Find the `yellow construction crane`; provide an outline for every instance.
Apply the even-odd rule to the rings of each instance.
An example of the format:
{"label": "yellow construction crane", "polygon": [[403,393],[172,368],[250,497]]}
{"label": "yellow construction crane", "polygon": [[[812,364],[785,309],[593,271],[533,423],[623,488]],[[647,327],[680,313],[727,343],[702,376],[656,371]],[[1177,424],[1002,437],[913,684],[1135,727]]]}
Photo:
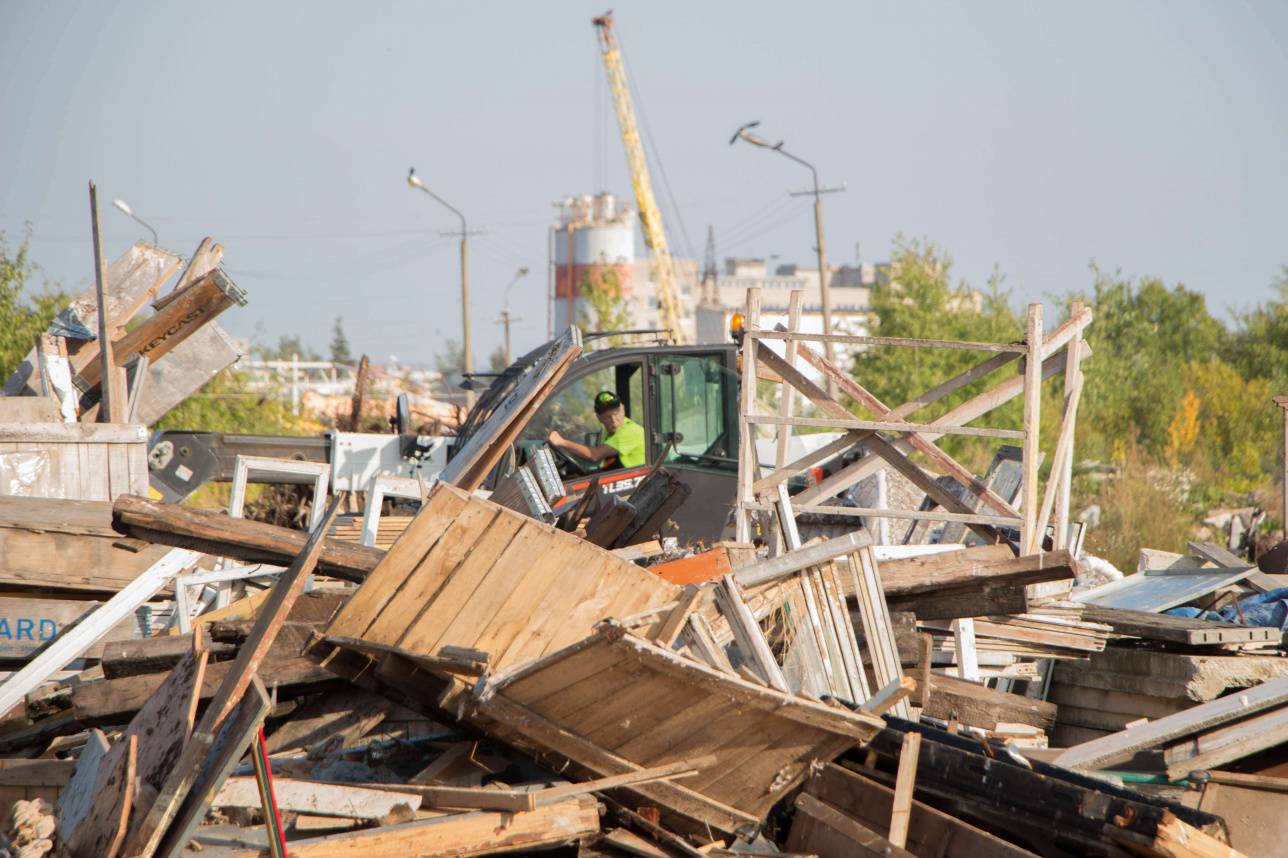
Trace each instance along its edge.
{"label": "yellow construction crane", "polygon": [[622,56],[614,38],[612,13],[592,19],[598,31],[603,60],[614,101],[620,131],[625,149],[646,246],[650,251],[652,280],[657,291],[661,325],[668,329],[676,342],[685,343],[689,338],[682,323],[675,267],[666,238],[661,213],[655,199],[643,147],[627,82]]}

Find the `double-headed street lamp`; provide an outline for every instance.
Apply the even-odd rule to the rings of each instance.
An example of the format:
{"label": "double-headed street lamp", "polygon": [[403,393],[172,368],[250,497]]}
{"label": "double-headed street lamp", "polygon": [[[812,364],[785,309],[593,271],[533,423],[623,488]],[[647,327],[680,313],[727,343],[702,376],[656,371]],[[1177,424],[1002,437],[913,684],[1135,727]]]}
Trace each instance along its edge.
{"label": "double-headed street lamp", "polygon": [[[730,139],[730,146],[740,139],[752,145],[774,151],[808,168],[812,176],[812,193],[814,200],[814,220],[816,235],[816,244],[824,333],[829,334],[834,333],[832,326],[829,278],[826,262],[825,245],[821,205],[821,194],[825,192],[820,186],[817,171],[812,164],[784,149],[784,142],[773,143],[755,134],[751,130],[759,125],[759,121],[748,123],[740,127]],[[834,361],[833,343],[824,339],[824,351],[829,363]],[[835,396],[835,384],[829,377],[827,383],[829,393]]]}
{"label": "double-headed street lamp", "polygon": [[463,339],[463,371],[466,378],[467,402],[472,407],[474,403],[474,393],[469,385],[473,370],[472,342],[469,315],[468,248],[468,229],[466,219],[461,212],[429,189],[415,173],[414,166],[408,171],[407,182],[410,187],[421,190],[457,216],[460,221],[460,269]]}
{"label": "double-headed street lamp", "polygon": [[137,216],[126,202],[120,199],[115,199],[113,202],[114,207],[121,211],[151,232],[153,241],[153,245],[159,245],[157,233],[154,228]]}

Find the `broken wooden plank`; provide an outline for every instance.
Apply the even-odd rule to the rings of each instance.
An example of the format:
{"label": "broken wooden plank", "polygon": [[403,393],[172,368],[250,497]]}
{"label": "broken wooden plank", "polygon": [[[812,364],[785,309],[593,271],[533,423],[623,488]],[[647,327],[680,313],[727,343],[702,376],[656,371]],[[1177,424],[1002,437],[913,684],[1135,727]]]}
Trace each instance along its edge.
{"label": "broken wooden plank", "polygon": [[116,744],[103,758],[98,768],[91,809],[82,818],[66,845],[70,858],[115,858],[119,853],[126,834],[136,787],[135,772],[137,736],[129,735]]}
{"label": "broken wooden plank", "polygon": [[740,586],[735,576],[727,574],[714,592],[717,603],[728,622],[744,658],[755,670],[762,680],[778,691],[787,692],[788,688],[785,678],[771,651],[758,622],[743,600]]}
{"label": "broken wooden plank", "polygon": [[1263,712],[1220,729],[1205,732],[1164,750],[1163,756],[1169,780],[1178,780],[1197,770],[1208,770],[1249,756],[1260,751],[1279,746],[1288,740],[1288,706]]}
{"label": "broken wooden plank", "polygon": [[101,730],[89,730],[87,739],[75,764],[75,770],[71,779],[60,793],[57,808],[58,832],[62,842],[74,841],[76,829],[89,812],[98,797],[96,790],[99,768],[111,749]]}
{"label": "broken wooden plank", "polygon": [[860,531],[838,537],[741,568],[731,574],[745,588],[755,588],[811,567],[815,567],[849,554],[870,543],[871,539]]}
{"label": "broken wooden plank", "polygon": [[[145,841],[150,831],[143,825],[132,831],[126,854],[130,856],[146,856],[155,854],[159,858],[178,858],[184,851],[195,829],[205,817],[211,802],[255,737],[270,707],[269,695],[258,677],[252,674],[239,701],[216,728],[212,741],[201,745],[207,752],[198,760],[198,767],[191,777],[189,788],[183,793],[181,801],[174,804],[173,820],[155,852],[149,851]],[[168,782],[153,806],[154,810],[170,800],[172,785]],[[149,813],[147,820],[158,818],[157,814]],[[185,751],[195,745],[194,741],[185,746]],[[181,757],[176,769],[184,764]],[[145,844],[140,847],[131,844]]]}
{"label": "broken wooden plank", "polygon": [[893,798],[888,838],[893,845],[899,848],[906,846],[916,779],[917,765],[921,742],[921,734],[909,732],[904,734],[899,756],[895,790]]}
{"label": "broken wooden plank", "polygon": [[932,555],[880,563],[882,584],[888,598],[919,593],[966,589],[984,589],[1071,579],[1075,577],[1078,566],[1068,551],[1055,551],[1019,557],[1005,555],[999,556],[996,547],[988,546],[988,553],[972,548],[940,555]]}
{"label": "broken wooden plank", "polygon": [[932,672],[930,676],[930,689],[929,700],[923,703],[925,715],[942,720],[956,720],[971,726],[992,730],[1000,723],[1022,723],[1048,731],[1055,725],[1058,707],[1052,703],[992,689],[980,683]]}
{"label": "broken wooden plank", "polygon": [[[359,784],[342,785],[280,777],[273,777],[273,788],[279,811],[316,816],[329,816],[350,819],[377,820],[392,813],[401,805],[412,811],[419,809],[422,803],[421,794],[366,788]],[[234,807],[260,809],[261,799],[256,779],[252,777],[230,777],[223,783],[210,806],[218,808]]]}
{"label": "broken wooden plank", "polygon": [[[526,850],[588,836],[599,831],[599,815],[594,800],[575,799],[526,813],[482,812],[455,814],[359,831],[293,841],[289,845],[291,858],[348,858],[357,854],[367,858],[448,858],[452,856],[486,854],[499,851]],[[226,858],[258,858],[268,853],[265,849],[234,853]]]}
{"label": "broken wooden plank", "polygon": [[379,725],[394,708],[394,704],[386,698],[360,688],[349,688],[341,691],[325,693],[308,702],[284,724],[275,729],[267,739],[267,750],[270,755],[292,750],[311,748],[326,743],[338,743],[340,747],[348,747]]}
{"label": "broken wooden plank", "polygon": [[582,350],[580,330],[572,326],[560,337],[551,343],[545,352],[523,371],[523,375],[504,398],[477,424],[473,413],[461,433],[466,441],[439,475],[440,480],[468,491],[478,487],[570,366]]}

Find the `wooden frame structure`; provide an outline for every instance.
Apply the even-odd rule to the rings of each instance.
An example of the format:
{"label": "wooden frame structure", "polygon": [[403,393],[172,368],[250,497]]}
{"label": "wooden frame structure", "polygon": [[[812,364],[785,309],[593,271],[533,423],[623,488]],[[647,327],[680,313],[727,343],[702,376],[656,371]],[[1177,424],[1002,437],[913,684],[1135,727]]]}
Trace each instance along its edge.
{"label": "wooden frame structure", "polygon": [[[743,347],[738,494],[736,501],[737,540],[750,540],[752,514],[765,512],[784,520],[783,503],[795,506],[795,514],[806,511],[840,515],[961,522],[990,542],[1001,541],[998,528],[1017,528],[1021,555],[1041,551],[1048,521],[1054,516],[1053,548],[1065,548],[1068,537],[1069,495],[1076,414],[1082,386],[1081,359],[1090,353],[1082,334],[1093,318],[1090,309],[1075,302],[1068,322],[1045,334],[1041,304],[1029,304],[1025,338],[1020,342],[996,343],[808,333],[798,330],[800,291],[792,293],[788,325],[771,331],[761,328],[760,289],[750,288],[747,295]],[[896,407],[890,407],[809,345],[814,342],[884,347],[951,349],[989,353],[988,359]],[[979,478],[934,443],[945,434],[1016,440],[1022,445],[1022,488],[1018,509],[990,490]],[[885,465],[892,467],[928,494],[940,507],[929,511],[857,508],[828,505],[827,500]],[[1043,491],[1038,480],[1041,383],[1062,372],[1065,380],[1064,408],[1049,479]],[[1018,373],[928,422],[911,422],[916,412],[1018,360]],[[786,502],[786,480],[857,446],[871,453]],[[785,458],[793,426],[845,429],[843,436],[790,463]],[[1018,396],[1024,399],[1024,423],[1020,430],[968,425]],[[860,419],[797,368],[799,358],[878,419]],[[984,510],[978,513],[909,458],[914,451],[981,501]],[[772,471],[764,474],[756,453],[755,434],[758,426],[777,426],[777,454]],[[778,414],[762,414],[757,407],[755,379],[776,380],[782,387]],[[796,393],[815,406],[824,417],[796,416],[792,414]],[[784,356],[760,345],[768,342],[783,342]]]}

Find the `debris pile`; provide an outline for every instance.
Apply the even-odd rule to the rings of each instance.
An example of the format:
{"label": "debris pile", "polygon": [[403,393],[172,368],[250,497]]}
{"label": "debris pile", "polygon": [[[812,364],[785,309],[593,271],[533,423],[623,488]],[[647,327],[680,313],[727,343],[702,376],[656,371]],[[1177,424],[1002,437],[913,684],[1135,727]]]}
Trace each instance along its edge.
{"label": "debris pile", "polygon": [[[798,356],[860,403],[865,391],[799,340],[823,335],[761,331],[750,299],[743,368],[803,395],[826,417],[794,417],[788,395],[771,421],[745,393],[738,420],[749,442],[757,424],[839,426],[839,435],[796,461],[761,466],[752,443],[739,444],[734,540],[677,547],[666,526],[693,501],[682,471],[661,456],[618,496],[591,480],[572,494],[539,444],[515,456],[516,441],[582,352],[576,328],[545,347],[473,411],[436,480],[368,473],[364,514],[339,515],[354,486],[339,464],[239,456],[227,513],[150,500],[123,480],[96,499],[25,490],[0,496],[0,630],[0,659],[0,787],[11,854],[89,856],[439,856],[546,851],[561,855],[1257,856],[1277,854],[1288,730],[1288,672],[1280,626],[1222,622],[1224,609],[1265,617],[1276,581],[1218,546],[1195,543],[1193,558],[1147,552],[1142,572],[1098,587],[1081,586],[1080,527],[1069,523],[1058,475],[1070,463],[1085,315],[1022,344],[971,344],[993,369],[1026,355],[1025,374],[934,423],[908,423],[919,406],[867,402],[877,419],[857,419],[793,362]],[[1036,426],[994,434],[1022,441],[979,478],[939,451],[931,435],[956,432],[1008,396],[1034,402],[1044,374],[1071,367],[1073,384],[1045,498],[1036,481]],[[241,518],[245,483],[251,473],[313,486],[306,531]],[[919,510],[828,503],[883,461],[927,494]],[[802,535],[794,506],[855,523],[831,538]],[[837,454],[844,463],[811,486],[790,483],[790,475]],[[912,522],[899,545],[880,538],[879,517]],[[386,494],[417,508],[414,516],[381,519]],[[911,450],[943,467],[943,482],[907,458]],[[49,443],[34,436],[13,453],[43,452]],[[758,338],[781,340],[784,358]]]}

